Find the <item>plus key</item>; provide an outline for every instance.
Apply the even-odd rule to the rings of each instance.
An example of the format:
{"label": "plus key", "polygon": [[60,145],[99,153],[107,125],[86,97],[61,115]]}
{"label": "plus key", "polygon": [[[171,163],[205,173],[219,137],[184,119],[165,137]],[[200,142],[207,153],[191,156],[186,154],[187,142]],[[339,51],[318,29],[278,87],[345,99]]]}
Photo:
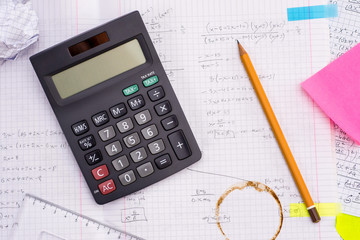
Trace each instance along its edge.
{"label": "plus key", "polygon": [[178,159],[181,160],[186,158],[190,156],[191,154],[191,150],[188,144],[183,132],[180,130],[169,135],[168,138],[173,149]]}

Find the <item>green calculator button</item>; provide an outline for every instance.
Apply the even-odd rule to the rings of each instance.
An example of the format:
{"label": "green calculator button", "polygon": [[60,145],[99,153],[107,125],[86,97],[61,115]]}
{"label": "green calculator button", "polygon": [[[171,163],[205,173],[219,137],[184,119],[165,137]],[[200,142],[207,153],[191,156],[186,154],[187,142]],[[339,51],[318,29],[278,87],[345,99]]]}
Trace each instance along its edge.
{"label": "green calculator button", "polygon": [[155,84],[159,81],[157,76],[153,76],[149,78],[147,78],[147,79],[143,81],[143,85],[146,87],[148,87]]}
{"label": "green calculator button", "polygon": [[124,89],[123,90],[124,95],[127,96],[132,94],[138,91],[139,89],[137,84],[135,84],[133,85],[128,87]]}

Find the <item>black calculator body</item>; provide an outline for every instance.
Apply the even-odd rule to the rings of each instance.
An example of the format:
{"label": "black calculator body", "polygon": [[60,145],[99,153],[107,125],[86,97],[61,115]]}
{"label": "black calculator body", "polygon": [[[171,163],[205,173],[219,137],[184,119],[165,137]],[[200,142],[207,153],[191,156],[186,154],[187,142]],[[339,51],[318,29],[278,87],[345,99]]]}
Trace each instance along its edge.
{"label": "black calculator body", "polygon": [[201,158],[200,150],[166,74],[139,13],[133,12],[81,34],[30,57],[31,62],[82,172],[97,203],[103,204],[127,195],[161,180],[193,164]]}

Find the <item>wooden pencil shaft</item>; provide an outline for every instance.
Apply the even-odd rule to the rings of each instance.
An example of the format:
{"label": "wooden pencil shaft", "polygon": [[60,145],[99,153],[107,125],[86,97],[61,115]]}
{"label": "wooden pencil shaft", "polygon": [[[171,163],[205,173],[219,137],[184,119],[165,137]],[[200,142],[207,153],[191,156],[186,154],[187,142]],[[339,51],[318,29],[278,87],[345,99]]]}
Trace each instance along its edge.
{"label": "wooden pencil shaft", "polygon": [[274,113],[270,104],[257,75],[248,55],[249,54],[245,54],[240,57],[248,74],[251,82],[265,114],[280,148],[283,155],[286,161],[290,171],[298,188],[301,195],[307,207],[314,205],[309,192],[304,181],[302,176],[296,163],[283,133]]}
{"label": "wooden pencil shaft", "polygon": [[274,134],[283,155],[286,161],[293,178],[309,212],[312,222],[319,222],[321,218],[315,206],[302,176],[297,165],[278,122],[270,104],[263,88],[257,75],[255,70],[249,57],[245,50],[237,40],[241,60],[243,64],[251,82],[265,114]]}

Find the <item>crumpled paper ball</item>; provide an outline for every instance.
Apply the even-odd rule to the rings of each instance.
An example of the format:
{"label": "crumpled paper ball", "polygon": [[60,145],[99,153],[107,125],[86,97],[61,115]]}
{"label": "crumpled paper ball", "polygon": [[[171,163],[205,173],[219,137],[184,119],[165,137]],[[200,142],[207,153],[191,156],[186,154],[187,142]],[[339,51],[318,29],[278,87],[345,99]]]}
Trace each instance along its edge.
{"label": "crumpled paper ball", "polygon": [[19,53],[19,52],[23,50],[38,40],[39,33],[38,26],[38,18],[36,12],[32,8],[32,4],[27,0],[0,0],[0,61],[5,60],[15,60]]}

